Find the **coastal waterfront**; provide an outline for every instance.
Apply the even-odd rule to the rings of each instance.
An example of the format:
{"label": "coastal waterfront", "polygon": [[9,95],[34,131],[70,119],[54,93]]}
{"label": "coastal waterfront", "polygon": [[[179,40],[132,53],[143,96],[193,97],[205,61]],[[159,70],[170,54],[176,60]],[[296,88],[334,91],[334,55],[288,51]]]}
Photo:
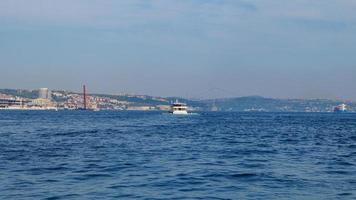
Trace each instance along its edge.
{"label": "coastal waterfront", "polygon": [[1,111],[0,119],[0,199],[351,199],[356,198],[356,114],[278,113],[242,113],[208,112],[187,116],[176,116],[155,112],[104,112],[36,111]]}
{"label": "coastal waterfront", "polygon": [[220,111],[243,112],[325,112],[334,112],[339,106],[343,105],[343,112],[356,112],[356,103],[353,101],[324,99],[276,99],[257,96],[239,97],[233,98],[192,100],[179,97],[157,97],[145,95],[125,94],[89,94],[85,95],[86,102],[84,107],[84,97],[83,93],[78,93],[69,91],[59,90],[51,91],[45,87],[38,90],[8,89],[0,89],[0,109],[35,110],[74,110],[86,108],[92,110],[119,110],[142,111],[169,111],[171,104],[177,101],[187,104],[188,111]]}

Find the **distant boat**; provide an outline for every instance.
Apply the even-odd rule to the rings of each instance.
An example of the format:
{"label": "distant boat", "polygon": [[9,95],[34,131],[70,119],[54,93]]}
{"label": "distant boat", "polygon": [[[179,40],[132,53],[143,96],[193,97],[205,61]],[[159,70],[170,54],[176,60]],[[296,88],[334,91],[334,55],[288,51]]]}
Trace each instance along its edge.
{"label": "distant boat", "polygon": [[215,112],[219,111],[219,109],[216,105],[216,101],[214,99],[214,102],[211,108],[212,113],[213,112]]}
{"label": "distant boat", "polygon": [[343,104],[339,105],[335,107],[334,108],[334,112],[337,113],[342,113],[347,112],[347,105],[346,104]]}
{"label": "distant boat", "polygon": [[171,105],[171,109],[170,113],[177,115],[187,115],[188,113],[187,109],[188,110],[187,104],[178,102],[177,100],[176,102]]}

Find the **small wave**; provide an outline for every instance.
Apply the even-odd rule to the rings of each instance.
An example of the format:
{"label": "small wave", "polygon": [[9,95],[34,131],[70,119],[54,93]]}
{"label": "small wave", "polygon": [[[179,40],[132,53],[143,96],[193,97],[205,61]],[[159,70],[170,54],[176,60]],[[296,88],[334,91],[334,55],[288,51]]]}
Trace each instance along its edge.
{"label": "small wave", "polygon": [[93,179],[108,178],[113,177],[109,174],[85,174],[87,175],[78,176],[80,177],[76,177],[73,179],[83,181]]}
{"label": "small wave", "polygon": [[47,179],[48,180],[44,180],[44,182],[51,183],[55,183],[59,182],[59,180]]}
{"label": "small wave", "polygon": [[91,134],[98,133],[99,131],[95,129],[96,130],[86,130],[76,131],[60,132],[53,134],[56,136],[78,136],[84,134]]}
{"label": "small wave", "polygon": [[193,192],[202,191],[206,191],[207,189],[200,187],[196,188],[194,187],[191,187],[187,188],[179,189],[180,192]]}
{"label": "small wave", "polygon": [[345,161],[339,161],[335,163],[335,164],[343,166],[352,166],[355,164]]}
{"label": "small wave", "polygon": [[229,175],[233,178],[251,178],[258,177],[259,175],[255,173],[238,173],[236,174]]}
{"label": "small wave", "polygon": [[30,170],[27,170],[33,174],[37,174],[35,175],[40,174],[49,173],[53,172],[54,173],[58,173],[60,171],[68,171],[72,169],[70,168],[64,167],[58,166],[60,167],[43,167],[28,169]]}
{"label": "small wave", "polygon": [[353,193],[347,192],[345,193],[341,193],[337,195],[341,196],[349,196],[353,195]]}
{"label": "small wave", "polygon": [[219,178],[236,179],[248,179],[255,178],[261,176],[260,174],[254,173],[238,173],[230,174],[216,173],[213,173],[205,175],[202,177],[207,178]]}
{"label": "small wave", "polygon": [[241,163],[243,164],[240,164],[246,168],[263,168],[265,165],[261,163]]}
{"label": "small wave", "polygon": [[347,175],[351,173],[347,171],[337,170],[330,170],[325,172],[328,174],[332,174],[343,175]]}

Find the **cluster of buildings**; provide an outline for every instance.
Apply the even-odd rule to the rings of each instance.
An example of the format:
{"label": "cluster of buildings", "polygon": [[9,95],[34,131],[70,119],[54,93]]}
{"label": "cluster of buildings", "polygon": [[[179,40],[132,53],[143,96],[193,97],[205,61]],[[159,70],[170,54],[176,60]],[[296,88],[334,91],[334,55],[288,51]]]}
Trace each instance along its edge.
{"label": "cluster of buildings", "polygon": [[[76,93],[65,91],[52,91],[47,88],[41,88],[34,91],[27,91],[27,93],[31,93],[33,95],[19,95],[22,93],[17,91],[17,94],[4,94],[0,93],[0,109],[13,110],[80,110],[84,109],[93,110],[138,110],[142,111],[153,110],[169,110],[170,108],[165,99],[154,99],[157,101],[162,101],[162,105],[155,105],[141,104],[133,102],[118,99],[118,98],[102,95],[86,95],[85,89],[82,93]],[[145,101],[146,96],[134,96],[133,98],[141,99]]]}
{"label": "cluster of buildings", "polygon": [[[52,93],[53,98],[56,99],[58,109],[73,110],[81,109],[85,108],[91,110],[143,110],[141,111],[148,110],[157,110],[164,109],[164,105],[160,106],[138,105],[132,102],[120,100],[112,98],[105,96],[89,95],[84,97],[84,94],[65,92],[67,91],[57,91]],[[83,101],[85,97],[86,101]],[[168,107],[165,109],[169,109],[169,105]]]}
{"label": "cluster of buildings", "polygon": [[52,101],[52,97],[51,92],[48,88],[40,88],[38,91],[38,98],[33,99],[31,98],[20,97],[12,95],[4,94],[0,94],[0,109],[17,110],[56,110],[57,108],[57,104]]}

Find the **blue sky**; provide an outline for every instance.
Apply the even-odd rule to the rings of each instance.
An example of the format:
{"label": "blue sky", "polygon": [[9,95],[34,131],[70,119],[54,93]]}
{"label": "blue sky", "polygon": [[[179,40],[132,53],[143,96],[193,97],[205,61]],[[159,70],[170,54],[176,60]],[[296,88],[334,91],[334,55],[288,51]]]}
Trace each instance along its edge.
{"label": "blue sky", "polygon": [[115,93],[121,92],[165,96],[180,96],[196,98],[224,97],[254,95],[283,98],[309,98],[356,99],[356,0],[300,0],[296,1],[272,0],[99,0],[0,0],[0,88],[30,88],[48,87],[54,89],[80,90],[81,84],[86,83],[92,92]]}

